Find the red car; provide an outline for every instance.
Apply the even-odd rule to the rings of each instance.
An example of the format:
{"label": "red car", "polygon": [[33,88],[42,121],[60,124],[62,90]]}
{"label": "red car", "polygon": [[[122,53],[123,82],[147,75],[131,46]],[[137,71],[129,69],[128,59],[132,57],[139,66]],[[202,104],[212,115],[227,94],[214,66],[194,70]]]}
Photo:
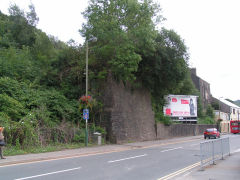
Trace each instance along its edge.
{"label": "red car", "polygon": [[204,139],[208,138],[208,139],[212,138],[212,137],[216,139],[216,138],[220,138],[220,132],[215,128],[208,128],[210,129],[206,129],[204,132]]}

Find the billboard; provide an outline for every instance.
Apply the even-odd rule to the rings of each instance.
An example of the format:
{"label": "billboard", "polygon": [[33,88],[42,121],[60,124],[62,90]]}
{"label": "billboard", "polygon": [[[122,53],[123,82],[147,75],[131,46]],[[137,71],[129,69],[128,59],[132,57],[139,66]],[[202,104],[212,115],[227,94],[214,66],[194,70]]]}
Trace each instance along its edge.
{"label": "billboard", "polygon": [[164,107],[163,112],[164,110],[164,115],[165,115],[173,117],[197,117],[197,96],[183,95],[169,95],[164,97],[167,103]]}

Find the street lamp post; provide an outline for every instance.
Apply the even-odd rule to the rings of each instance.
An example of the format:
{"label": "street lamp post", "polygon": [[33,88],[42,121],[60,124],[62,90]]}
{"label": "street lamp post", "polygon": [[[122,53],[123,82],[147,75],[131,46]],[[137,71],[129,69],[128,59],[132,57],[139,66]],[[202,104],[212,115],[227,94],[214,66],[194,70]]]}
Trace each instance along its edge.
{"label": "street lamp post", "polygon": [[[86,99],[88,95],[88,41],[96,42],[97,40],[98,39],[94,37],[90,39],[86,39]],[[85,130],[85,146],[88,146],[88,120],[86,117],[86,121],[85,125],[86,123]]]}
{"label": "street lamp post", "polygon": [[[88,95],[88,40],[86,40],[86,99]],[[88,146],[88,120],[86,117],[85,130],[85,146]]]}
{"label": "street lamp post", "polygon": [[220,119],[220,98],[219,101],[219,118],[217,119]]}
{"label": "street lamp post", "polygon": [[224,97],[219,97],[219,102],[218,100],[219,104],[219,119],[218,117],[219,121],[221,119],[220,112],[220,105],[221,101],[220,103],[221,98],[222,98]]}
{"label": "street lamp post", "polygon": [[220,118],[221,120],[220,111],[220,105],[221,101],[220,103],[221,98],[222,98],[224,97],[219,97],[219,117],[217,121],[217,122],[219,126],[219,130],[221,133],[221,124],[220,121],[221,123]]}

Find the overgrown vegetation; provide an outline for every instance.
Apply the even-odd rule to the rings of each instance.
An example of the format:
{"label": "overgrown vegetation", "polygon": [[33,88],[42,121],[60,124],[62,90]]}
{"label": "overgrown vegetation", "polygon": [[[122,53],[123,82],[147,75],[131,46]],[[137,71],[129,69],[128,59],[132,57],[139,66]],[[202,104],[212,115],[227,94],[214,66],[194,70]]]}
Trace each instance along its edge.
{"label": "overgrown vegetation", "polygon": [[164,112],[155,112],[155,117],[156,123],[160,123],[158,122],[162,123],[167,126],[171,125],[173,122],[170,117],[171,116],[166,116],[162,113]]}
{"label": "overgrown vegetation", "polygon": [[[104,104],[100,101],[101,90],[108,75],[113,75],[117,81],[129,82],[134,86],[147,87],[151,93],[152,97],[153,108],[156,114],[156,121],[162,121],[166,124],[170,123],[169,118],[162,116],[162,108],[165,102],[163,96],[169,94],[192,94],[196,96],[197,92],[192,83],[188,67],[188,56],[187,49],[182,38],[172,30],[162,29],[158,30],[156,25],[163,20],[159,5],[155,4],[150,0],[139,1],[135,0],[130,1],[120,0],[91,0],[87,10],[83,14],[88,21],[79,31],[88,41],[90,51],[89,58],[89,75],[90,83],[89,92],[90,96],[84,99],[85,89],[85,55],[86,45],[77,45],[72,39],[67,43],[61,42],[52,36],[48,36],[36,27],[39,20],[32,3],[29,7],[29,12],[22,11],[15,5],[10,6],[9,15],[5,15],[0,12],[0,125],[5,127],[5,136],[8,146],[23,150],[35,146],[48,146],[53,143],[82,143],[84,139],[84,122],[82,118],[82,109],[88,107],[91,113],[89,123],[91,132],[98,131],[105,135],[105,127],[100,127],[101,115]],[[97,42],[92,42],[91,38],[96,38]]]}
{"label": "overgrown vegetation", "polygon": [[214,108],[209,104],[207,107],[206,111],[203,115],[199,116],[198,120],[198,124],[216,124],[215,120],[214,119],[214,115],[215,117],[214,112]]}
{"label": "overgrown vegetation", "polygon": [[[11,5],[9,9],[9,16],[5,15],[0,12],[0,125],[5,127],[4,135],[7,144],[15,149],[25,150],[33,147],[41,147],[48,146],[53,143],[70,143],[74,142],[83,143],[84,124],[82,121],[81,112],[79,108],[79,99],[85,92],[84,84],[85,80],[84,70],[85,64],[85,52],[83,47],[76,45],[71,41],[67,44],[62,42],[51,36],[48,36],[43,32],[35,27],[38,21],[33,4],[29,6],[30,12],[25,12],[21,10],[15,5]],[[98,109],[97,104],[92,108]],[[98,128],[102,129],[94,124]]]}

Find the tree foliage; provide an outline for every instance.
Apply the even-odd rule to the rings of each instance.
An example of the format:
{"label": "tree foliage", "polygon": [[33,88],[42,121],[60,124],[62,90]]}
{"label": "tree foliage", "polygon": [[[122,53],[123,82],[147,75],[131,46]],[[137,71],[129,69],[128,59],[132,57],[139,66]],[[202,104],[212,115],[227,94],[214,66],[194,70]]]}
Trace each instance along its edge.
{"label": "tree foliage", "polygon": [[156,40],[156,49],[155,53],[151,56],[143,56],[143,60],[140,64],[138,74],[139,79],[143,81],[144,85],[154,92],[152,93],[157,94],[161,94],[160,95],[168,93],[173,93],[180,90],[178,88],[180,84],[186,76],[188,70],[187,63],[188,57],[187,50],[183,42],[180,38],[174,31],[170,30],[162,29],[162,31],[158,33]]}
{"label": "tree foliage", "polygon": [[100,0],[91,0],[87,10],[83,14],[87,21],[79,32],[89,41],[93,37],[97,38],[97,43],[94,44],[94,49],[96,61],[102,66],[97,71],[105,71],[107,66],[107,71],[112,73],[117,78],[125,81],[135,79],[134,71],[135,73],[137,71],[139,62],[142,60],[140,53],[141,51],[145,54],[154,50],[154,41],[156,34],[155,28],[152,19],[153,17],[157,16],[158,7],[149,0],[140,2],[137,0],[121,0],[117,1],[113,0],[108,0],[104,1]]}
{"label": "tree foliage", "polygon": [[102,74],[107,75],[111,73],[118,79],[125,81],[131,81],[136,80],[135,84],[141,84],[150,90],[153,98],[154,106],[159,106],[156,111],[160,110],[164,103],[163,96],[167,94],[196,94],[197,92],[192,83],[188,67],[188,56],[187,49],[181,37],[172,30],[162,28],[159,32],[156,27],[156,22],[160,22],[163,18],[160,14],[160,6],[149,0],[142,1],[134,0],[121,0],[117,1],[111,0],[104,1],[98,0],[92,0],[86,11],[83,13],[87,21],[79,32],[89,41],[92,37],[97,38],[97,42],[91,43],[93,51],[90,53],[93,54],[91,62],[97,72],[94,72],[98,77]]}
{"label": "tree foliage", "polygon": [[155,40],[155,47],[156,51],[151,55],[142,55],[143,59],[139,64],[139,68],[137,73],[138,80],[142,82],[143,86],[148,88],[152,95],[153,108],[156,113],[161,112],[165,102],[163,96],[170,94],[193,95],[197,95],[198,93],[193,84],[191,79],[189,70],[188,65],[188,54],[187,49],[183,41],[178,34],[177,34],[172,30],[168,30],[163,28],[160,32],[159,31]]}

